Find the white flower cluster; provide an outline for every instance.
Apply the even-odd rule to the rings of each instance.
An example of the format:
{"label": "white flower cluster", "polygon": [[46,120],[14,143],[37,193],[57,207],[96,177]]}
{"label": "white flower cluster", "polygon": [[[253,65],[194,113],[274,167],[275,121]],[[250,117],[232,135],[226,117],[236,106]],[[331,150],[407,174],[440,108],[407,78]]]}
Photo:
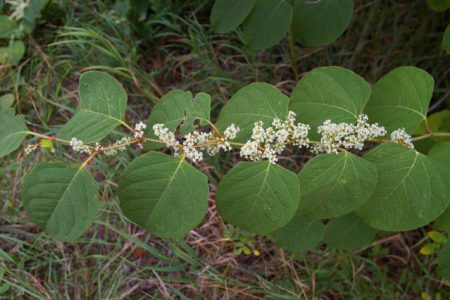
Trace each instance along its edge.
{"label": "white flower cluster", "polygon": [[119,140],[116,141],[110,146],[115,147],[121,145],[120,147],[104,150],[103,153],[108,156],[112,156],[117,154],[118,152],[122,152],[126,150],[126,146],[128,145],[124,145],[122,144],[126,144],[132,141],[132,138],[128,137],[124,137]]}
{"label": "white flower cluster", "polygon": [[308,135],[311,126],[300,123],[295,124],[295,113],[290,110],[286,122],[276,118],[272,121],[272,126],[264,129],[263,124],[261,121],[255,123],[253,129],[251,139],[242,146],[240,151],[240,155],[245,158],[250,160],[257,161],[264,159],[268,159],[271,163],[276,163],[278,159],[278,155],[282,153],[288,144],[292,144],[301,147],[308,147],[309,142]]}
{"label": "white flower cluster", "polygon": [[358,117],[356,124],[342,123],[333,123],[329,120],[326,120],[322,125],[318,127],[318,131],[321,135],[320,142],[312,147],[312,151],[315,153],[338,153],[339,148],[362,150],[366,141],[383,136],[387,133],[386,129],[376,123],[372,124],[369,124],[367,115],[363,114]]}
{"label": "white flower cluster", "polygon": [[403,127],[392,132],[390,136],[392,142],[397,143],[403,145],[408,148],[413,149],[414,149],[414,146],[412,142],[412,138],[409,134],[408,135]]}
{"label": "white flower cluster", "polygon": [[39,144],[29,144],[31,145],[27,145],[25,149],[24,148],[25,155],[28,155],[32,153],[38,148]]}
{"label": "white flower cluster", "polygon": [[93,153],[89,146],[85,145],[84,145],[83,141],[79,140],[75,138],[72,138],[69,144],[74,151],[77,152],[89,154]]}
{"label": "white flower cluster", "polygon": [[142,138],[144,134],[144,129],[146,129],[147,125],[141,121],[142,122],[138,122],[140,123],[135,124],[135,128],[134,137],[137,138]]}
{"label": "white flower cluster", "polygon": [[202,161],[204,157],[202,152],[205,151],[212,156],[216,154],[221,150],[226,151],[232,150],[229,140],[235,138],[240,129],[233,124],[228,127],[224,132],[224,137],[217,137],[211,132],[204,132],[194,131],[185,135],[182,144],[177,140],[174,133],[169,130],[164,124],[155,124],[153,127],[154,134],[168,146],[166,147],[173,148],[175,157],[183,156],[194,162]]}

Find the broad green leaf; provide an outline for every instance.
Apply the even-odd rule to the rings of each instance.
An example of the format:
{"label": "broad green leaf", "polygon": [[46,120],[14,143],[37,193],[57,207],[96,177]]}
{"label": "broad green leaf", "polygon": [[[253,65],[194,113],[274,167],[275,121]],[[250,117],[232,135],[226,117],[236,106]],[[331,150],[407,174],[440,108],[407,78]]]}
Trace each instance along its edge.
{"label": "broad green leaf", "polygon": [[301,188],[301,200],[298,209],[298,214],[304,214],[313,219],[335,218],[346,214],[354,210],[359,207],[369,198],[375,187],[377,179],[376,166],[370,162],[362,158],[356,156],[348,152],[337,154],[322,154],[315,157],[306,164],[298,176]]}
{"label": "broad green leaf", "polygon": [[[173,132],[175,132],[179,126],[182,133],[188,133],[193,131],[196,127],[194,123],[197,120],[201,121],[198,123],[203,126],[208,124],[210,117],[211,96],[205,93],[197,93],[194,98],[190,91],[172,90],[161,98],[157,104],[153,108],[147,122],[148,129],[145,136],[156,139],[152,129],[153,125],[159,123],[163,124]],[[164,144],[153,142],[146,142],[144,148],[148,150],[162,148]]]}
{"label": "broad green leaf", "polygon": [[351,213],[344,216],[334,219],[326,226],[324,240],[328,246],[341,250],[345,250],[358,249],[363,247],[370,243],[376,235],[377,231],[363,222],[363,221],[358,215]]}
{"label": "broad green leaf", "polygon": [[426,2],[430,9],[437,12],[443,12],[450,8],[450,0],[426,0]]}
{"label": "broad green leaf", "polygon": [[403,127],[409,133],[413,133],[422,121],[426,119],[429,104],[433,93],[434,81],[432,77],[425,71],[415,67],[408,66],[397,68],[388,73],[375,83],[368,104],[367,102],[366,112],[371,122],[376,122],[384,126],[389,132]]}
{"label": "broad green leaf", "polygon": [[26,210],[31,220],[48,234],[54,238],[61,241],[71,241],[76,239],[81,236],[94,221],[97,213],[98,202],[97,198],[98,192],[98,187],[93,177],[81,166],[73,166],[67,163],[40,163],[32,169],[31,173],[26,177],[22,193],[22,199]]}
{"label": "broad green leaf", "polygon": [[362,114],[370,95],[371,89],[370,85],[361,77],[349,70],[339,67],[322,67],[314,69],[308,73],[298,82],[291,96],[290,110],[294,111],[297,115],[297,119],[304,123],[308,124],[312,127],[311,134],[312,138],[318,138],[316,130],[317,126],[321,125],[324,121],[329,119],[335,122],[354,122],[360,114]]}
{"label": "broad green leaf", "polygon": [[443,276],[446,280],[450,280],[450,238],[444,245],[438,255],[437,264],[438,265],[437,269],[437,273],[441,276]]}
{"label": "broad green leaf", "polygon": [[260,234],[266,234],[274,231],[286,225],[294,216],[298,206],[300,193],[300,188],[297,177],[293,172],[264,160],[263,162],[240,162],[227,174],[223,178],[217,187],[216,202],[217,208],[219,212],[226,221],[247,231]]}
{"label": "broad green leaf", "polygon": [[22,143],[29,132],[25,124],[25,118],[21,115],[15,115],[8,112],[0,113],[0,158],[12,152],[18,148]]}
{"label": "broad green leaf", "polygon": [[74,137],[86,143],[96,142],[107,136],[114,128],[123,123],[127,102],[127,94],[119,82],[108,74],[96,71],[90,71],[81,75],[79,88],[80,100],[77,113],[62,127],[58,133],[58,138],[69,140]]}
{"label": "broad green leaf", "polygon": [[0,96],[0,114],[6,113],[10,114],[14,114],[15,112],[14,108],[12,106],[15,100],[15,98],[13,94],[6,94],[2,96]]}
{"label": "broad green leaf", "polygon": [[432,221],[442,213],[448,205],[450,200],[450,189],[448,189],[444,180],[448,173],[444,174],[441,165],[422,154],[394,143],[388,143],[378,146],[363,157],[374,163],[377,167],[378,181],[374,193],[357,211],[367,224],[377,229],[385,231],[403,231],[416,229],[427,224]]}
{"label": "broad green leaf", "polygon": [[284,38],[290,27],[292,19],[292,6],[287,1],[281,0],[257,0],[252,10],[242,25],[243,29],[243,38],[250,48],[259,50],[268,48],[276,44]]}
{"label": "broad green leaf", "polygon": [[207,210],[208,194],[208,181],[205,175],[184,160],[156,152],[151,152],[133,161],[124,172],[120,179],[118,191],[121,208],[125,216],[151,233],[161,237],[172,238],[181,238],[201,222]]}
{"label": "broad green leaf", "polygon": [[229,125],[233,123],[241,129],[237,136],[236,141],[243,142],[250,138],[252,134],[252,130],[255,122],[262,121],[266,127],[271,125],[274,118],[285,119],[288,113],[289,98],[281,93],[276,87],[266,83],[253,83],[237,91],[226,103],[222,109],[217,120],[216,125],[221,131],[225,130]]}
{"label": "broad green leaf", "polygon": [[230,32],[238,27],[245,19],[249,14],[255,4],[256,0],[216,0],[212,9],[210,20],[213,28],[216,32],[221,33],[226,33]]}
{"label": "broad green leaf", "polygon": [[18,64],[19,62],[22,58],[25,52],[25,46],[23,42],[21,41],[15,41],[5,47],[0,47],[0,64]]}
{"label": "broad green leaf", "polygon": [[438,143],[436,144],[429,150],[428,155],[431,158],[440,162],[446,166],[450,169],[450,142],[441,142],[443,143]]}
{"label": "broad green leaf", "polygon": [[304,252],[315,247],[322,239],[324,235],[324,227],[321,221],[312,219],[302,216],[295,216],[286,226],[275,232],[273,238],[276,245],[286,250],[298,252]]}
{"label": "broad green leaf", "polygon": [[450,25],[448,25],[444,33],[443,38],[441,45],[442,49],[449,55],[450,55]]}
{"label": "broad green leaf", "polygon": [[354,4],[352,0],[323,0],[319,1],[301,0],[294,1],[294,13],[292,26],[294,37],[302,44],[306,46],[320,46],[334,42],[348,27],[352,17]]}
{"label": "broad green leaf", "polygon": [[0,15],[0,39],[7,39],[11,38],[12,35],[14,35],[17,29],[17,23],[6,15]]}

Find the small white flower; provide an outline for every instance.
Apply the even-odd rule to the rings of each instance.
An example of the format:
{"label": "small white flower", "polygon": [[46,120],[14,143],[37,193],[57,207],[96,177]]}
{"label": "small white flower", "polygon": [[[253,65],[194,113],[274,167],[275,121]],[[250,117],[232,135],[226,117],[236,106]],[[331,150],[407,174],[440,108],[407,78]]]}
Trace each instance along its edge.
{"label": "small white flower", "polygon": [[79,140],[74,137],[74,138],[71,139],[69,144],[74,151],[77,152],[89,154],[93,153],[92,152],[90,148],[88,146],[84,145],[83,141]]}
{"label": "small white flower", "polygon": [[397,143],[406,146],[407,148],[414,149],[414,146],[412,142],[412,137],[407,133],[403,127],[392,132],[390,136],[392,141],[395,143]]}
{"label": "small white flower", "polygon": [[134,137],[137,138],[142,138],[144,135],[144,130],[147,126],[146,124],[141,121],[142,122],[138,122],[140,123],[135,124],[135,128]]}
{"label": "small white flower", "polygon": [[27,146],[24,150],[25,154],[28,155],[32,153],[38,148],[39,144],[31,144]]}
{"label": "small white flower", "polygon": [[235,124],[232,124],[226,128],[224,132],[225,138],[230,140],[235,139],[237,134],[239,133],[240,129],[240,128],[235,126]]}
{"label": "small white flower", "polygon": [[318,131],[321,135],[320,143],[313,146],[312,151],[315,153],[338,153],[338,148],[355,149],[362,150],[366,141],[379,137],[384,136],[386,132],[385,128],[376,124],[368,124],[368,115],[362,114],[357,119],[356,124],[344,123],[332,123],[331,120],[326,120],[322,125],[318,127]]}
{"label": "small white flower", "polygon": [[265,131],[263,127],[263,122],[261,121],[257,121],[259,122],[255,122],[254,125],[251,138],[257,142],[261,143],[264,142],[265,136]]}

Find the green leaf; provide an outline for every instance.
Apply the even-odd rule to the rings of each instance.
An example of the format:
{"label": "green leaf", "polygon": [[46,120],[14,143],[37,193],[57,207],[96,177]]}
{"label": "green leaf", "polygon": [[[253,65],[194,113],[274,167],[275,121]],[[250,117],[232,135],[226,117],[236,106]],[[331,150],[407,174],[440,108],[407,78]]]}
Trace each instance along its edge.
{"label": "green leaf", "polygon": [[29,132],[25,124],[25,118],[21,115],[14,115],[8,112],[6,113],[0,113],[0,158],[12,152],[18,148],[22,143]]}
{"label": "green leaf", "polygon": [[450,142],[441,142],[443,143],[438,143],[436,144],[429,150],[428,155],[431,158],[438,161],[446,166],[450,169]]}
{"label": "green leaf", "polygon": [[434,242],[440,244],[444,244],[447,240],[446,236],[443,234],[439,232],[435,231],[429,231],[428,233],[427,231],[427,236]]}
{"label": "green leaf", "polygon": [[289,251],[300,252],[304,252],[315,247],[322,239],[324,235],[324,227],[321,221],[312,219],[302,216],[295,216],[287,225],[274,233],[273,239],[277,246]]}
{"label": "green leaf", "polygon": [[438,255],[437,264],[438,264],[437,273],[441,276],[443,276],[446,280],[450,280],[450,238],[444,245]]}
{"label": "green leaf", "polygon": [[34,167],[30,174],[26,177],[22,193],[22,198],[26,210],[31,220],[51,236],[56,239],[62,241],[71,241],[76,239],[82,235],[93,222],[97,214],[98,200],[97,201],[98,188],[96,183],[92,176],[88,173],[84,167],[75,167],[67,163],[41,163]]}
{"label": "green leaf", "polygon": [[[175,132],[179,126],[182,133],[187,133],[192,132],[197,126],[193,123],[197,120],[200,120],[199,124],[202,126],[207,125],[210,118],[210,114],[211,96],[205,93],[197,93],[194,98],[190,91],[183,91],[177,89],[165,94],[153,108],[147,122],[148,129],[145,136],[152,138],[157,138],[153,133],[152,128],[154,124],[160,123],[165,125],[170,131]],[[165,146],[164,144],[153,142],[149,142],[145,143],[145,150],[157,149]]]}
{"label": "green leaf", "polygon": [[408,67],[400,67],[393,70],[381,78],[373,87],[372,93],[366,108],[366,112],[371,122],[377,122],[385,127],[389,132],[403,127],[409,133],[413,133],[422,121],[426,119],[429,104],[433,93],[434,81],[432,77],[425,71],[415,67],[406,66]]}
{"label": "green leaf", "polygon": [[151,152],[133,161],[124,172],[120,179],[118,191],[121,208],[125,216],[151,233],[161,237],[172,238],[181,238],[201,222],[206,212],[209,192],[207,177],[184,160],[156,152]]}
{"label": "green leaf", "polygon": [[449,8],[450,8],[450,0],[426,0],[426,2],[430,9],[437,12],[443,12]]}
{"label": "green leaf", "polygon": [[358,215],[351,213],[344,216],[332,220],[326,227],[324,240],[328,246],[341,250],[346,250],[359,249],[369,244],[376,235],[377,231],[363,222],[363,221]]}
{"label": "green leaf", "polygon": [[272,232],[286,225],[294,216],[298,206],[300,193],[300,189],[297,177],[293,172],[264,160],[263,162],[240,162],[227,174],[223,178],[217,188],[216,201],[217,209],[224,219],[230,223],[252,233],[265,234]]}
{"label": "green leaf", "polygon": [[8,39],[16,33],[17,27],[17,23],[6,15],[0,15],[0,39]]}
{"label": "green leaf", "polygon": [[78,112],[60,130],[57,135],[58,138],[69,140],[74,137],[86,143],[91,143],[99,141],[108,135],[114,128],[123,123],[127,102],[127,94],[119,82],[111,76],[105,73],[96,71],[90,71],[81,75],[79,88],[80,100],[78,107]]}
{"label": "green leaf", "polygon": [[237,91],[226,103],[222,109],[217,120],[216,125],[221,131],[225,130],[229,125],[233,123],[241,129],[236,138],[236,141],[244,142],[250,138],[252,134],[252,130],[255,122],[262,121],[266,126],[270,126],[274,118],[285,119],[288,113],[289,98],[281,93],[276,87],[266,83],[253,83]]}
{"label": "green leaf", "polygon": [[221,33],[226,33],[230,32],[238,27],[245,19],[249,14],[256,2],[256,0],[216,0],[212,9],[210,20],[213,28],[216,32]]}
{"label": "green leaf", "polygon": [[301,0],[296,0],[294,4],[294,13],[292,26],[294,37],[302,44],[306,46],[320,46],[334,42],[346,29],[349,25],[352,17],[354,4],[352,0],[323,0],[319,1]]}
{"label": "green leaf", "polygon": [[378,181],[374,192],[367,202],[362,205],[357,211],[367,224],[377,229],[385,231],[403,231],[416,229],[427,224],[432,221],[444,211],[448,205],[450,200],[449,190],[444,179],[448,174],[444,174],[441,167],[434,161],[422,154],[394,143],[386,143],[375,148],[364,156],[368,160],[374,163],[377,167]]}
{"label": "green leaf", "polygon": [[0,47],[0,64],[11,64],[15,65],[19,63],[19,62],[22,58],[25,52],[25,46],[23,42],[21,41],[13,41],[9,46],[5,47]]}
{"label": "green leaf", "polygon": [[370,95],[371,89],[370,85],[361,77],[349,70],[339,67],[323,67],[312,70],[298,82],[291,96],[290,110],[294,111],[300,121],[311,125],[311,138],[318,138],[315,128],[323,123],[324,121],[329,119],[335,122],[353,122],[357,120],[358,115],[362,114]]}
{"label": "green leaf", "polygon": [[425,245],[419,250],[420,254],[425,255],[430,255],[435,253],[439,251],[440,247],[440,245],[435,243],[430,243]]}
{"label": "green leaf", "polygon": [[14,108],[12,106],[15,100],[15,98],[13,94],[6,94],[2,96],[0,96],[0,114],[6,113],[10,114],[14,114],[15,112]]}
{"label": "green leaf", "polygon": [[304,214],[313,219],[335,218],[348,213],[359,207],[369,198],[375,187],[377,179],[376,166],[370,162],[362,158],[356,156],[348,152],[336,154],[322,154],[315,157],[306,164],[298,176],[301,188],[301,199],[298,210],[298,214]]}
{"label": "green leaf", "polygon": [[268,48],[276,44],[284,38],[290,27],[292,19],[292,6],[287,1],[281,0],[257,0],[251,12],[243,24],[243,38],[250,48],[258,50]]}
{"label": "green leaf", "polygon": [[444,33],[443,38],[441,45],[442,49],[449,55],[450,55],[450,25],[448,25]]}

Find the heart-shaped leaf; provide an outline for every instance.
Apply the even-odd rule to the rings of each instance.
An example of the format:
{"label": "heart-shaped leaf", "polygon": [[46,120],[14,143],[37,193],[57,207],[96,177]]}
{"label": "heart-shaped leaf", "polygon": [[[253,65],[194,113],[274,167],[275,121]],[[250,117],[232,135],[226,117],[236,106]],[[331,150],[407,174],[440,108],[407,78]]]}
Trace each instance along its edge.
{"label": "heart-shaped leaf", "polygon": [[161,237],[174,238],[181,238],[200,223],[206,212],[208,199],[208,182],[206,176],[184,160],[156,152],[151,152],[146,155],[140,157],[132,162],[124,172],[120,179],[118,192],[121,208],[125,216],[151,233]]}
{"label": "heart-shaped leaf", "polygon": [[21,115],[14,115],[13,111],[7,110],[0,114],[0,158],[14,151],[21,145],[25,138],[29,133],[29,131],[25,124],[25,118]]}
{"label": "heart-shaped leaf", "polygon": [[388,143],[378,146],[363,157],[376,165],[378,181],[374,193],[357,211],[364,221],[372,227],[384,231],[403,231],[416,229],[429,223],[439,216],[448,206],[450,199],[450,192],[444,179],[448,174],[434,161],[422,154],[394,143]]}
{"label": "heart-shaped leaf", "polygon": [[298,206],[300,190],[298,180],[294,173],[277,165],[265,161],[263,162],[239,162],[231,171],[227,173],[219,184],[217,189],[216,200],[217,209],[224,219],[232,224],[250,232],[261,234],[266,234],[274,231],[286,225],[294,216]]}
{"label": "heart-shaped leaf", "polygon": [[281,93],[276,87],[266,83],[253,83],[241,89],[232,96],[223,107],[219,115],[216,125],[221,131],[225,130],[230,124],[234,124],[240,128],[240,131],[235,139],[240,142],[244,142],[250,138],[252,134],[252,130],[255,122],[262,121],[266,127],[271,125],[274,118],[285,119],[288,113],[289,98]]}
{"label": "heart-shaped leaf", "polygon": [[301,200],[298,210],[298,214],[305,214],[314,219],[335,218],[351,212],[360,206],[369,198],[375,187],[377,179],[375,165],[364,159],[347,152],[337,154],[322,154],[315,157],[306,164],[298,176],[302,188],[301,193]]}
{"label": "heart-shaped leaf", "polygon": [[96,182],[84,167],[75,167],[66,163],[39,163],[26,178],[23,188],[22,194],[22,198],[26,210],[31,220],[40,227],[47,233],[54,238],[61,241],[71,241],[76,239],[82,235],[93,222],[96,216],[98,204],[97,199],[98,190]]}
{"label": "heart-shaped leaf", "polygon": [[58,138],[69,140],[74,137],[86,143],[96,142],[104,138],[115,128],[120,124],[124,124],[124,119],[127,102],[127,94],[119,82],[111,76],[105,73],[96,71],[90,71],[81,75],[79,88],[80,100],[77,113],[61,129],[58,133]]}
{"label": "heart-shaped leaf", "polygon": [[[290,110],[294,111],[297,115],[297,119],[302,122],[308,124],[314,129],[328,119],[337,122],[355,122],[360,114],[362,114],[371,92],[371,87],[364,79],[351,71],[340,67],[323,67],[314,69],[305,75],[296,85],[291,96]],[[316,130],[311,130],[311,138],[318,138]]]}
{"label": "heart-shaped leaf", "polygon": [[287,1],[281,0],[257,0],[251,12],[245,20],[242,26],[243,28],[243,36],[246,43],[253,49],[266,49],[276,44],[283,39],[288,31],[292,21],[292,6]]}
{"label": "heart-shaped leaf", "polygon": [[[147,125],[149,129],[146,133],[146,136],[154,139],[158,138],[154,134],[152,128],[154,124],[164,124],[167,128],[173,132],[177,131],[179,126],[182,133],[188,133],[193,131],[196,127],[194,123],[196,120],[200,120],[199,125],[207,125],[210,118],[210,114],[211,96],[205,93],[197,93],[194,98],[190,91],[174,90],[163,96],[153,108],[147,121]],[[155,142],[145,142],[145,149],[149,150],[164,147],[164,144]]]}
{"label": "heart-shaped leaf", "polygon": [[294,13],[292,26],[294,37],[302,44],[306,46],[318,46],[328,44],[334,42],[346,29],[350,23],[352,17],[354,4],[352,0],[323,0],[319,1],[301,0],[294,1]]}
{"label": "heart-shaped leaf", "polygon": [[422,121],[426,120],[429,104],[433,93],[434,81],[432,77],[425,71],[415,67],[407,67],[397,68],[388,73],[375,83],[368,103],[365,110],[371,122],[377,122],[385,127],[389,132],[404,127],[407,132],[412,134]]}
{"label": "heart-shaped leaf", "polygon": [[216,32],[221,33],[226,33],[230,32],[238,27],[245,19],[249,14],[256,2],[256,0],[216,0],[213,6],[210,19],[212,26]]}

